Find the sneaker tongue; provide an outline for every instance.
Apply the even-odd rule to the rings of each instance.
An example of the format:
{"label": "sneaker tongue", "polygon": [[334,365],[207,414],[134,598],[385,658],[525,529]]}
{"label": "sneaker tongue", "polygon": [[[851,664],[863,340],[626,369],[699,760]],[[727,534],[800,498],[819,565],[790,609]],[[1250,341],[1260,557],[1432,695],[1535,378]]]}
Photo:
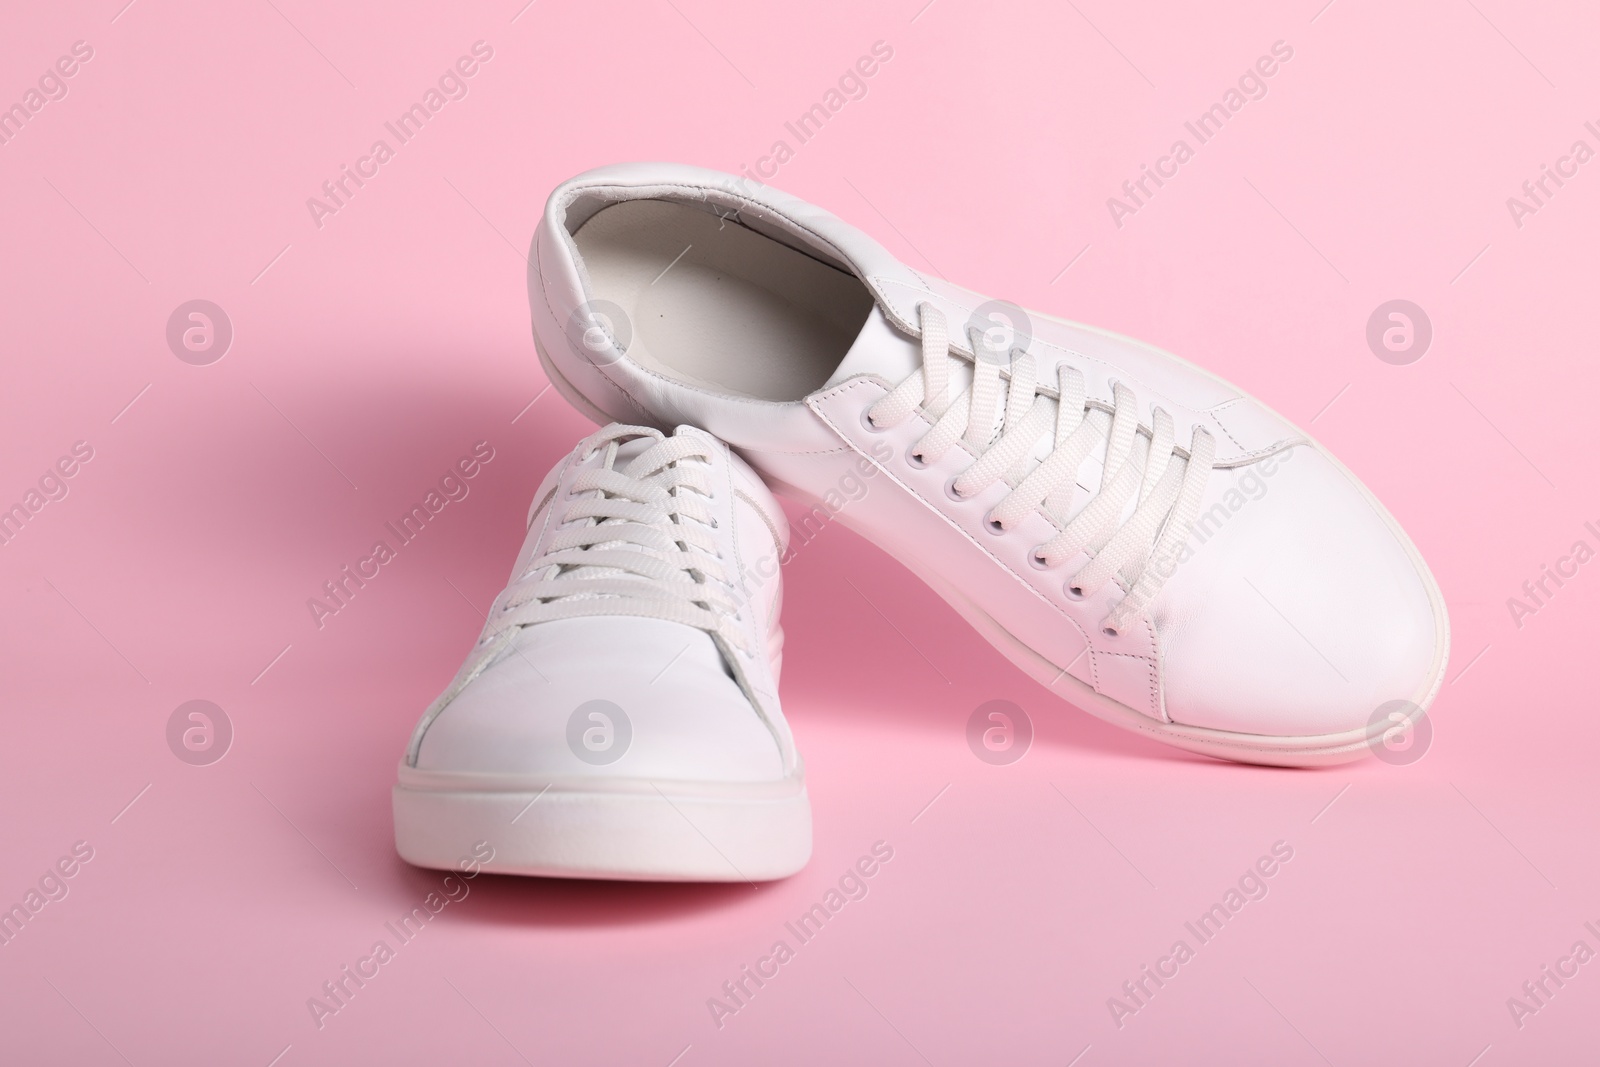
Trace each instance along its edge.
{"label": "sneaker tongue", "polygon": [[618,445],[615,459],[612,465],[613,469],[624,470],[633,459],[642,454],[658,442],[657,438],[641,436],[622,441]]}
{"label": "sneaker tongue", "polygon": [[[885,379],[892,388],[914,373],[921,374],[922,352],[920,338],[909,336],[898,330],[875,304],[863,328],[844,359],[822,388],[827,388],[859,375],[875,375]],[[953,396],[958,396],[971,386],[974,369],[970,360],[952,357],[950,361],[950,386]]]}
{"label": "sneaker tongue", "polygon": [[[626,470],[633,460],[658,443],[661,438],[654,436],[640,436],[621,441],[616,446],[616,452],[610,464],[611,469],[620,472]],[[568,565],[564,573],[575,579],[618,579],[642,582],[649,582],[647,578],[611,567],[592,564]],[[599,542],[591,548],[604,551],[632,551],[650,555],[656,555],[640,545],[628,540]],[[573,596],[586,597],[591,595],[580,591],[581,587],[575,585]],[[623,520],[608,519],[601,522],[602,527],[609,524],[621,524]]]}
{"label": "sneaker tongue", "polygon": [[894,386],[922,366],[920,340],[902,334],[888,320],[878,306],[874,304],[865,324],[846,356],[822,387],[827,388],[859,375],[878,375]]}

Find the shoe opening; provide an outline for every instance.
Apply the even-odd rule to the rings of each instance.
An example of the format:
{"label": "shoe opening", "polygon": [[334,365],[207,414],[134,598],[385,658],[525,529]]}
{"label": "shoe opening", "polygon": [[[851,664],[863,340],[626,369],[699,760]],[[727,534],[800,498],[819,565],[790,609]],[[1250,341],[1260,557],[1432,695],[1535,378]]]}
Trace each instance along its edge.
{"label": "shoe opening", "polygon": [[594,299],[615,303],[627,314],[631,331],[628,356],[662,375],[724,394],[777,402],[796,402],[823,385],[839,365],[866,323],[874,302],[865,284],[847,269],[743,223],[736,214],[704,201],[692,204],[650,199],[615,202],[581,219],[572,236]]}

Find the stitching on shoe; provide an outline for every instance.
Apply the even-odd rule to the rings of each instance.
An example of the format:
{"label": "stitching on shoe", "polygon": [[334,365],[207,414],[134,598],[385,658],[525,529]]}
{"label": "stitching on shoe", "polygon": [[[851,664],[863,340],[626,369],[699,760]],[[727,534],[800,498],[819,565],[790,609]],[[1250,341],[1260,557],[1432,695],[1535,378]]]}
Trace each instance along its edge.
{"label": "stitching on shoe", "polygon": [[[1150,689],[1151,704],[1154,709],[1160,707],[1157,701],[1158,691],[1155,677],[1156,673],[1153,662],[1150,657],[1140,654],[1103,651],[1091,649],[1091,663],[1093,667],[1096,656],[1106,656],[1140,661],[1146,666]],[[1111,697],[1100,688],[1098,668],[1094,667],[1095,691],[1103,696]],[[1160,722],[1165,722],[1152,714],[1151,719]]]}
{"label": "stitching on shoe", "polygon": [[[1254,449],[1246,449],[1222,420],[1222,415],[1226,410],[1245,403],[1261,403],[1242,395],[1217,405],[1205,411],[1241,452],[1241,456],[1216,466],[1229,468],[1247,465],[1255,460],[1269,456],[1301,444],[1311,444],[1310,440],[1294,426],[1286,423],[1294,433],[1276,439],[1268,445]],[[1282,419],[1274,413],[1263,408],[1267,415]]]}
{"label": "stitching on shoe", "polygon": [[1209,409],[1207,413],[1211,416],[1211,420],[1227,437],[1242,454],[1248,455],[1261,450],[1257,449],[1247,449],[1233,433],[1221,417],[1224,410],[1232,407],[1245,398],[1239,397]]}
{"label": "stitching on shoe", "polygon": [[[1164,703],[1162,699],[1162,682],[1159,656],[1153,652],[1150,656],[1142,657],[1148,662],[1150,695],[1150,704],[1153,715],[1158,719],[1164,719]],[[1141,615],[1140,620],[1144,627],[1152,650],[1159,650],[1159,640],[1152,622],[1147,615]]]}
{"label": "stitching on shoe", "polygon": [[737,447],[740,453],[751,453],[764,455],[787,456],[815,456],[834,455],[854,451],[847,446],[799,451],[780,451],[739,444]]}

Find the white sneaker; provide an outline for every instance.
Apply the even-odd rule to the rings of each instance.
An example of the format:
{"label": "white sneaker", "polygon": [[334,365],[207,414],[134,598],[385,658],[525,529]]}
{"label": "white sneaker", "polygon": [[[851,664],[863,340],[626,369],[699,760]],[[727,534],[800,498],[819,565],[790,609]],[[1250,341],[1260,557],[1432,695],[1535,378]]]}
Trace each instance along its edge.
{"label": "white sneaker", "polygon": [[834,501],[862,461],[883,471],[838,517],[911,568],[1016,665],[1077,705],[1105,719],[1193,751],[1246,761],[1298,765],[1353,760],[1417,719],[1439,689],[1449,632],[1441,593],[1406,535],[1357,479],[1307,435],[1233,386],[1170,355],[1130,339],[1006,306],[904,266],[866,235],[811,205],[750,180],[677,164],[625,164],[591,171],[554,191],[533,242],[529,281],[535,339],[550,380],[590,418],[702,426],[738,449],[771,485],[805,502]]}
{"label": "white sneaker", "polygon": [[547,476],[534,498],[525,545],[471,656],[416,728],[393,794],[397,849],[404,860],[443,869],[492,854],[484,869],[499,873],[639,880],[737,881],[779,878],[801,870],[811,853],[811,819],[801,762],[776,697],[781,650],[779,561],[788,539],[787,520],[759,478],[709,433],[686,427],[671,436],[636,426],[610,425],[585,440]]}

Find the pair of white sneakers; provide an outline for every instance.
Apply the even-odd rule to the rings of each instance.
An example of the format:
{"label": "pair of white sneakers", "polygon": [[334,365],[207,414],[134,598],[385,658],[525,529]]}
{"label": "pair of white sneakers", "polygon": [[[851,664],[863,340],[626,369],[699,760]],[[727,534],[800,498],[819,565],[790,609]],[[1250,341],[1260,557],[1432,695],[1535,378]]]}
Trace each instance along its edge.
{"label": "pair of white sneakers", "polygon": [[788,526],[768,487],[815,507],[870,469],[869,489],[837,518],[902,561],[1024,672],[1090,714],[1184,749],[1242,762],[1302,766],[1355,760],[1422,715],[1444,677],[1449,625],[1439,589],[1404,531],[1356,478],[1303,432],[1230,384],[1151,346],[981,297],[901,264],[861,231],[802,201],[746,179],[677,164],[623,164],[585,173],[554,190],[533,241],[528,282],[536,348],[549,379],[576,408],[605,426],[555,467],[534,498],[525,545],[471,657],[417,726],[393,795],[399,854],[420,866],[451,867],[487,840],[496,872],[621,879],[760,880],[796,873],[811,854],[811,821],[802,765],[778,702],[780,575]]}

